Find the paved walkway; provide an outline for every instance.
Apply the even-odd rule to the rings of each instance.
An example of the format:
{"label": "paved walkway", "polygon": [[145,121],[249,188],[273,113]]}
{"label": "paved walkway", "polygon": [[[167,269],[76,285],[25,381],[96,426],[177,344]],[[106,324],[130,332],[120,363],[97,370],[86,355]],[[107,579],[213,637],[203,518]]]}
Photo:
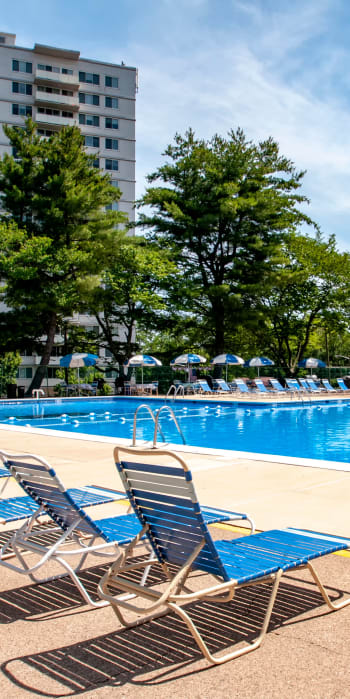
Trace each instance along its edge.
{"label": "paved walkway", "polygon": [[[0,590],[0,622],[2,629],[0,690],[5,698],[32,696],[43,697],[79,696],[94,697],[166,697],[174,695],[204,699],[214,697],[266,698],[275,697],[350,697],[349,645],[350,641],[350,608],[329,614],[313,584],[306,583],[307,575],[299,572],[283,579],[267,639],[259,650],[219,667],[211,668],[200,657],[195,646],[182,625],[169,615],[137,629],[122,630],[111,609],[90,610],[83,604],[69,582],[63,581],[37,586],[2,567]],[[192,469],[198,495],[202,503],[249,512],[254,517],[258,530],[288,525],[315,529],[350,536],[349,498],[350,494],[350,473],[241,459],[188,454],[186,460]],[[1,446],[4,451],[37,453],[47,459],[57,471],[66,485],[97,484],[120,489],[120,481],[112,459],[112,444],[1,431]],[[216,650],[230,644],[229,638],[252,635],[260,620],[267,591],[251,587],[238,593],[235,606],[202,605],[196,612],[200,625],[210,634]],[[344,591],[350,594],[350,557],[332,556],[318,562],[317,568],[335,596]],[[96,517],[121,512],[122,505],[112,504],[96,508]],[[102,568],[93,566],[85,573],[93,586],[102,573]],[[215,527],[212,534],[221,538],[229,535],[227,530]],[[18,494],[18,486],[12,481],[8,487],[7,496]]]}

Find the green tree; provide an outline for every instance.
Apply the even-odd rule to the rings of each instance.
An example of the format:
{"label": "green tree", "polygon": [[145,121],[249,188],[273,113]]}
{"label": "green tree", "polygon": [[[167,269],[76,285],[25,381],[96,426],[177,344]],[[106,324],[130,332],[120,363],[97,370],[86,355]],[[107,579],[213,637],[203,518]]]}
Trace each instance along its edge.
{"label": "green tree", "polygon": [[56,330],[65,318],[80,309],[87,292],[100,283],[101,274],[119,244],[122,234],[116,227],[125,220],[125,215],[104,208],[120,197],[120,192],[111,185],[108,177],[93,167],[93,158],[84,151],[82,135],[77,127],[65,127],[47,140],[38,138],[33,123],[29,119],[24,128],[3,127],[16,156],[5,154],[0,164],[0,190],[2,194],[2,206],[5,212],[0,229],[0,273],[6,284],[1,294],[8,307],[31,318],[36,325],[37,336],[45,335],[46,339],[42,352],[42,358],[28,392],[40,386],[50,357]]}
{"label": "green tree", "polygon": [[261,324],[261,333],[257,332],[257,337],[261,344],[272,356],[276,364],[291,373],[295,373],[299,362],[311,351],[319,349],[318,355],[326,360],[326,337],[333,333],[342,334],[348,330],[350,282],[350,253],[341,253],[337,250],[335,238],[331,235],[327,241],[319,235],[314,238],[295,234],[290,236],[283,246],[284,257],[278,266],[273,284],[257,305],[256,310],[266,322]]}
{"label": "green tree", "polygon": [[169,259],[165,251],[159,250],[153,245],[145,242],[143,238],[139,237],[133,240],[128,239],[121,245],[103,276],[103,284],[92,291],[88,306],[89,312],[94,314],[101,331],[99,340],[113,355],[116,361],[121,363],[135,352],[139,345],[136,339],[136,331],[144,331],[150,335],[153,329],[166,327],[168,322],[166,286],[169,281],[176,273],[176,267]]}
{"label": "green tree", "polygon": [[141,215],[139,224],[148,230],[148,237],[162,248],[166,248],[177,265],[180,273],[169,292],[174,308],[181,310],[180,324],[195,332],[196,340],[210,352],[219,353],[224,351],[226,338],[241,324],[255,322],[249,307],[269,277],[276,253],[286,234],[296,230],[301,223],[313,224],[298,207],[308,200],[298,192],[304,173],[297,171],[291,161],[280,155],[277,143],[271,138],[256,145],[247,140],[242,130],[230,131],[228,140],[216,135],[208,142],[196,139],[191,129],[184,136],[176,135],[174,143],[166,148],[167,162],[147,178],[151,184],[139,204],[152,210]]}

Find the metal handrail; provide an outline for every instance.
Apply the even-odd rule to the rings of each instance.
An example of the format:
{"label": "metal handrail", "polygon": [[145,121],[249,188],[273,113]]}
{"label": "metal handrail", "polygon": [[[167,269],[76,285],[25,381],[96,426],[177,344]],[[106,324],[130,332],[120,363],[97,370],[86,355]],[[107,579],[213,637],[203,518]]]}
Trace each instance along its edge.
{"label": "metal handrail", "polygon": [[181,384],[179,384],[176,388],[174,397],[175,399],[178,394],[182,393],[183,397],[185,394],[185,390],[183,385]]}
{"label": "metal handrail", "polygon": [[173,384],[172,384],[169,389],[167,393],[167,397],[171,395],[172,391],[173,389],[174,391],[174,399],[176,396],[176,390],[177,390],[175,385]]}
{"label": "metal handrail", "polygon": [[171,407],[164,404],[157,412],[155,421],[155,425],[153,441],[153,448],[157,447],[156,446],[157,438],[158,427],[161,433],[159,425],[159,418],[160,414],[164,411],[168,411],[173,419],[184,444],[186,444],[186,441],[175,415]]}
{"label": "metal handrail", "polygon": [[[132,446],[136,446],[136,432],[137,416],[139,411],[143,408],[144,408],[150,413],[152,420],[153,418],[154,423],[156,423],[156,419],[153,412],[148,404],[140,404],[142,405],[138,406],[136,410],[134,415],[133,430],[133,437]],[[164,435],[159,425],[159,430],[162,436],[163,440],[164,442],[165,440]]]}

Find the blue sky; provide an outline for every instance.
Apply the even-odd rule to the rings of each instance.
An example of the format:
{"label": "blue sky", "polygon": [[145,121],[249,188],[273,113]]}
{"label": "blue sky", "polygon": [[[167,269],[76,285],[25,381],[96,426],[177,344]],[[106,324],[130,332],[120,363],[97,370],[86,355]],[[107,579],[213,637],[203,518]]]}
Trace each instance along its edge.
{"label": "blue sky", "polygon": [[137,195],[141,196],[145,187],[145,175],[162,163],[161,153],[177,131],[181,133],[191,126],[199,137],[209,138],[216,132],[225,136],[231,128],[242,127],[248,137],[256,142],[272,135],[278,142],[282,153],[293,160],[298,169],[307,170],[302,192],[312,200],[306,211],[320,226],[325,235],[335,233],[340,250],[350,250],[350,48],[349,39],[350,3],[346,0],[240,0],[97,0],[18,0],[1,8],[0,30],[17,33],[17,45],[32,47],[35,42],[80,50],[82,56],[135,66],[139,68],[139,92],[137,96]]}

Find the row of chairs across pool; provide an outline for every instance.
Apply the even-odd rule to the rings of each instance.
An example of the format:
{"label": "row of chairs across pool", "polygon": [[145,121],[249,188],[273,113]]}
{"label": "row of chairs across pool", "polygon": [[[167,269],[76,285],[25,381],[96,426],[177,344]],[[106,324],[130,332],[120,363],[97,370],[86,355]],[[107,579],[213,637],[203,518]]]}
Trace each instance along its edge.
{"label": "row of chairs across pool", "polygon": [[194,383],[186,385],[186,392],[197,394],[226,394],[230,393],[243,394],[249,394],[255,396],[261,394],[274,396],[277,394],[309,394],[332,393],[348,393],[350,397],[350,389],[346,385],[344,379],[340,378],[336,379],[338,388],[336,388],[326,379],[318,380],[307,378],[286,378],[284,386],[278,379],[272,378],[264,379],[260,378],[250,379],[236,378],[233,382],[227,382],[222,379],[212,379],[212,388],[206,380],[199,379]]}
{"label": "row of chairs across pool", "polygon": [[[124,492],[103,489],[93,486],[67,490],[53,468],[43,458],[28,454],[12,455],[0,451],[4,479],[14,477],[26,496],[0,500],[0,519],[6,522],[6,509],[17,508],[17,518],[26,520],[0,548],[0,564],[39,583],[56,578],[38,578],[37,574],[49,561],[58,563],[71,578],[87,604],[98,607],[110,604],[123,626],[134,625],[127,613],[137,613],[140,624],[168,612],[175,612],[187,626],[204,657],[211,663],[220,664],[257,648],[266,633],[282,575],[295,569],[307,568],[318,586],[324,600],[333,611],[350,603],[350,597],[336,601],[330,598],[312,564],[311,560],[342,550],[350,550],[349,538],[300,529],[288,528],[255,533],[253,522],[247,514],[200,506],[189,470],[184,460],[176,454],[164,450],[117,447],[114,451],[114,459],[124,487]],[[229,652],[214,654],[199,631],[192,614],[193,602],[230,602],[240,587],[271,583],[270,596],[257,638]],[[92,599],[79,573],[88,554],[111,557],[116,560],[98,583],[98,600]],[[102,519],[87,515],[86,507],[121,498],[128,500],[131,512]],[[212,538],[208,525],[232,521],[250,524],[246,535],[217,541]],[[146,544],[149,554],[135,559],[134,549],[140,543]],[[149,573],[152,566],[160,566],[162,577],[150,578]],[[47,543],[44,536],[47,517],[52,522]],[[198,590],[198,573],[205,575],[202,586]],[[164,582],[167,586],[160,591],[153,580]],[[196,579],[194,588],[190,587],[192,572]],[[53,530],[57,532],[57,540],[52,539]],[[30,554],[37,554],[34,563]],[[246,629],[242,621],[243,637]],[[257,612],[260,604],[257,596]]]}

